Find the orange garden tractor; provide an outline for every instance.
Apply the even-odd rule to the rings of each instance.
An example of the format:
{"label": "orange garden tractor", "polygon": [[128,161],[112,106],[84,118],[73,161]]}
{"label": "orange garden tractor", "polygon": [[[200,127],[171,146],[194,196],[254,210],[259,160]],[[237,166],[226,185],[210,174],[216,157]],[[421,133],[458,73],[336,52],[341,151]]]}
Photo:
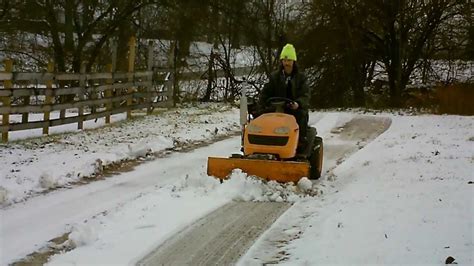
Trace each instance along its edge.
{"label": "orange garden tractor", "polygon": [[274,180],[280,182],[297,182],[303,177],[307,177],[311,179],[317,179],[321,176],[323,156],[323,142],[321,137],[317,136],[317,130],[313,127],[308,127],[307,138],[307,144],[304,151],[298,154],[297,150],[299,134],[299,127],[294,116],[283,112],[285,105],[291,100],[286,98],[278,97],[270,98],[268,103],[275,107],[276,111],[271,113],[264,113],[253,120],[247,113],[247,101],[243,90],[241,102],[242,148],[243,154],[232,154],[229,158],[208,157],[207,174],[213,176],[222,180],[228,178],[233,169],[238,168],[249,175],[253,175],[268,180]]}

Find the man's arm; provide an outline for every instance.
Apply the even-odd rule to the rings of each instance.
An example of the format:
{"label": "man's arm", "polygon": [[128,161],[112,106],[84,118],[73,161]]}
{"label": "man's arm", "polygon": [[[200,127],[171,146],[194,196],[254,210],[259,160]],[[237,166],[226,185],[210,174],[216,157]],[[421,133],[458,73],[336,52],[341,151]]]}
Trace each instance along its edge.
{"label": "man's arm", "polygon": [[296,102],[298,103],[299,107],[303,109],[308,110],[310,106],[310,91],[309,86],[306,79],[305,75],[301,74],[300,76],[301,80],[300,83],[300,87],[297,91],[298,97],[297,95]]}
{"label": "man's arm", "polygon": [[269,78],[269,80],[264,86],[260,94],[259,102],[258,107],[260,113],[263,113],[267,107],[267,100],[271,97],[274,90],[274,83],[271,75]]}

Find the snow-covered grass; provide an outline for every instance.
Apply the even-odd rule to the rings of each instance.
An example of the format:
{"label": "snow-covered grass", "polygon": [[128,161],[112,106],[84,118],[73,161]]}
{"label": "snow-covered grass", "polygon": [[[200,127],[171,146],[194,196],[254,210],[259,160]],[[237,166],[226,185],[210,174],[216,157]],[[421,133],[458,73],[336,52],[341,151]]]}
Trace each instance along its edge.
{"label": "snow-covered grass", "polygon": [[[455,116],[391,116],[392,124],[388,131],[334,169],[335,181],[328,184],[326,193],[317,199],[300,201],[269,230],[242,260],[243,264],[271,261],[284,261],[289,264],[312,265],[356,265],[379,264],[412,265],[442,265],[450,255],[463,265],[472,265],[474,245],[474,195],[473,191],[474,171],[474,118]],[[287,241],[288,244],[269,253],[264,247],[276,241]]]}
{"label": "snow-covered grass", "polygon": [[[240,264],[282,263],[303,265],[326,264],[401,264],[408,265],[419,264],[442,265],[449,255],[464,265],[472,265],[474,202],[473,194],[474,148],[474,117],[422,115],[417,116],[382,113],[370,117],[389,117],[392,121],[390,128],[372,142],[353,139],[366,146],[341,160],[326,160],[322,180],[314,182],[304,179],[298,184],[281,184],[262,181],[236,170],[230,179],[222,184],[205,174],[206,157],[211,156],[225,156],[239,149],[240,138],[236,137],[187,153],[175,154],[140,165],[134,171],[66,191],[53,192],[1,210],[3,221],[1,236],[4,253],[0,252],[0,263],[10,263],[41,247],[50,239],[63,233],[71,232],[65,245],[76,247],[71,251],[53,256],[48,263],[52,265],[75,265],[100,264],[128,265],[135,262],[168,238],[194,221],[230,201],[286,201],[295,203],[254,245],[241,260]],[[189,133],[189,139],[209,138],[217,126],[235,128],[234,121],[238,121],[238,112],[219,106],[222,110],[209,115],[201,108],[174,110],[158,115],[135,120],[122,125],[57,137],[60,141],[51,142],[51,154],[54,146],[65,155],[79,153],[81,158],[90,153],[76,147],[82,142],[97,154],[126,153],[127,147],[146,139],[145,143],[161,138],[176,139]],[[350,119],[362,115],[355,112],[324,112],[311,114],[310,121],[325,139],[325,154],[331,157],[335,147],[349,142],[337,137],[341,127]],[[30,140],[6,147],[11,150],[19,144],[24,153],[38,152],[36,158],[41,158],[41,147],[33,145],[26,150]],[[81,160],[73,160],[65,169],[80,166]],[[9,162],[19,162],[24,159],[17,152]],[[39,182],[39,176],[35,182],[23,182],[26,189]],[[73,143],[73,150],[63,143],[64,139]],[[26,171],[27,165],[19,164],[20,173]]]}
{"label": "snow-covered grass", "polygon": [[[9,132],[9,141],[14,141],[34,138],[43,136],[42,132],[42,128],[37,128],[39,129],[24,130]],[[77,131],[77,123],[61,125],[49,128],[49,134],[54,135],[64,133]],[[99,128],[105,126],[105,118],[99,118],[95,120],[84,121],[83,128],[86,129],[92,129]],[[28,122],[43,121],[44,117],[44,113],[30,113],[28,118]],[[111,123],[122,121],[126,119],[126,113],[111,115]],[[22,123],[22,115],[17,114],[13,114],[9,116],[10,124],[18,123]],[[50,113],[50,119],[60,119],[60,112],[55,111]],[[68,117],[73,117],[78,115],[77,112],[71,111],[66,111],[65,116]]]}
{"label": "snow-covered grass", "polygon": [[[76,132],[76,125],[72,124],[50,128],[53,135],[42,137],[33,137],[41,134],[41,129],[14,132],[10,138],[18,140],[10,143],[0,145],[0,204],[9,204],[22,201],[31,196],[57,187],[61,187],[80,180],[85,177],[93,177],[101,173],[104,167],[112,163],[140,158],[193,141],[208,140],[216,136],[229,134],[239,129],[238,123],[233,117],[239,111],[224,105],[209,105],[203,104],[195,107],[182,109],[173,109],[148,116],[144,116],[128,121],[121,121],[126,117],[123,113],[112,118],[113,124],[96,129],[91,129],[105,125],[103,119],[88,121],[84,124],[87,130]],[[74,133],[56,134],[70,131]],[[17,139],[28,138],[24,140]]]}

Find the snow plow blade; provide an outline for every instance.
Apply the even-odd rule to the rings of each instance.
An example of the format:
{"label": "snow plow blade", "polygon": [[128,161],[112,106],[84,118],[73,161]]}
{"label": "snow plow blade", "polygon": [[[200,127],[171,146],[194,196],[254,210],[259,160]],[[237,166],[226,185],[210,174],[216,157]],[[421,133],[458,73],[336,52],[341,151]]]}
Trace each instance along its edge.
{"label": "snow plow blade", "polygon": [[254,175],[269,180],[274,180],[280,182],[292,182],[296,183],[303,177],[309,177],[310,173],[310,164],[305,162],[285,161],[259,160],[257,159],[230,158],[208,157],[207,175],[222,179],[227,179],[233,169],[240,169],[249,175]]}

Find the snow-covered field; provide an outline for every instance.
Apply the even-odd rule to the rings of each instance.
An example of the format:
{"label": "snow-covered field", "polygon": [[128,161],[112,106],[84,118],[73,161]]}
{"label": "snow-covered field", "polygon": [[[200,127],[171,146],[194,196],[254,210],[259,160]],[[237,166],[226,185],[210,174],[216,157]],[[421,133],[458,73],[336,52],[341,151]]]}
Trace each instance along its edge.
{"label": "snow-covered field", "polygon": [[[474,117],[422,115],[417,116],[383,113],[370,116],[391,118],[392,124],[386,132],[343,160],[325,162],[324,176],[311,184],[305,179],[299,185],[266,183],[237,171],[230,180],[221,184],[204,173],[207,156],[226,156],[239,150],[240,138],[236,136],[190,152],[173,152],[167,156],[142,163],[132,171],[80,186],[72,185],[41,194],[51,188],[62,187],[80,180],[81,176],[92,176],[100,165],[127,158],[145,157],[149,153],[171,148],[181,142],[207,139],[237,130],[238,111],[221,105],[212,105],[174,110],[93,130],[16,142],[0,146],[0,183],[5,207],[1,210],[0,265],[11,263],[48,244],[49,240],[71,231],[68,240],[62,244],[75,249],[54,256],[49,260],[50,265],[132,264],[175,233],[199,218],[231,201],[289,201],[294,203],[239,261],[241,265],[275,262],[303,265],[326,264],[420,264],[443,265],[449,255],[462,265],[473,265],[474,176]],[[344,144],[344,140],[335,138],[332,129],[342,127],[347,121],[364,114],[355,111],[311,113],[310,120],[328,144]],[[324,151],[330,159],[331,145]]]}
{"label": "snow-covered field", "polygon": [[[12,132],[9,139],[15,140],[29,138],[26,140],[13,142],[6,144],[0,144],[0,204],[6,205],[20,201],[47,190],[65,186],[69,184],[80,180],[84,177],[93,177],[101,173],[104,167],[111,163],[150,156],[154,153],[194,141],[207,140],[219,135],[229,134],[239,129],[238,121],[233,120],[239,111],[223,105],[202,105],[197,107],[181,109],[175,109],[149,116],[145,116],[129,121],[123,121],[126,114],[119,114],[112,116],[111,121],[116,123],[111,126],[93,129],[104,125],[104,119],[86,121],[84,127],[88,130],[60,135],[60,133],[76,131],[76,124],[63,125],[51,128],[52,135],[39,138],[42,129]],[[34,121],[35,117],[30,120]]]}

